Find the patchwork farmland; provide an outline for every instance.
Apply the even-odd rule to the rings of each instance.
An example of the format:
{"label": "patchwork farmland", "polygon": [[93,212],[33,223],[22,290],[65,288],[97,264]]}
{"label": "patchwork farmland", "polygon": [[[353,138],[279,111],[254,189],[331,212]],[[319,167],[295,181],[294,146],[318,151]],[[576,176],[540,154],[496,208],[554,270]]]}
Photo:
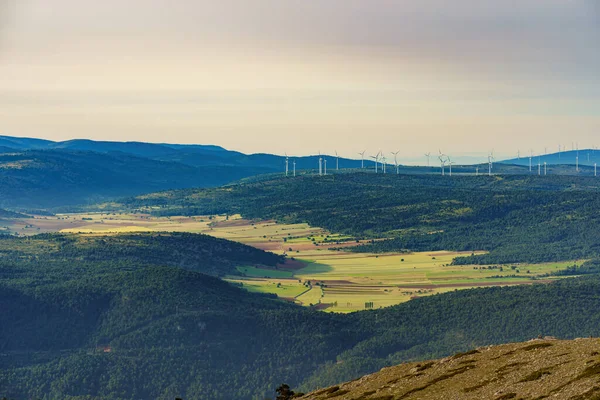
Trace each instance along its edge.
{"label": "patchwork farmland", "polygon": [[275,294],[283,299],[333,312],[349,312],[370,308],[378,308],[397,304],[421,297],[457,290],[477,287],[518,285],[547,282],[558,278],[551,274],[580,262],[576,261],[535,264],[468,266],[451,265],[454,257],[472,254],[449,252],[392,253],[383,254],[356,253],[343,250],[361,243],[350,237],[334,234],[323,229],[305,224],[279,224],[274,221],[247,221],[238,216],[154,217],[144,214],[95,213],[91,214],[69,214],[31,219],[17,222],[7,228],[25,235],[53,231],[96,234],[151,231],[155,232],[168,231],[200,233],[236,241],[279,254],[287,254],[288,261],[276,269],[239,266],[239,275],[227,277],[230,282],[241,285],[251,291]]}

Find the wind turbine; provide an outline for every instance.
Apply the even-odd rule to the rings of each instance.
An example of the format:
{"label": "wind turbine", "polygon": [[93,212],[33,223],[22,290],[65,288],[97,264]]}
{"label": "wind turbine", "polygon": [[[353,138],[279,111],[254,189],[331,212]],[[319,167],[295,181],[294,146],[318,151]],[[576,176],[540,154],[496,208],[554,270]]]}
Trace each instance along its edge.
{"label": "wind turbine", "polygon": [[323,172],[323,159],[320,152],[319,153],[319,175],[322,176]]}
{"label": "wind turbine", "polygon": [[488,155],[488,175],[491,176],[492,176],[492,172],[494,157],[493,152]]}
{"label": "wind turbine", "polygon": [[336,157],[336,171],[340,170],[339,169],[339,156],[337,151],[335,151]]}
{"label": "wind turbine", "polygon": [[386,159],[385,155],[382,155],[382,166],[383,174],[387,173],[386,172]]}
{"label": "wind turbine", "polygon": [[430,159],[431,153],[429,152],[427,153],[425,153],[425,155],[427,158],[427,167],[430,167]]}
{"label": "wind turbine", "polygon": [[449,156],[447,156],[447,160],[449,167],[449,175],[451,178],[452,174],[452,165],[456,163],[452,162]]}
{"label": "wind turbine", "polygon": [[530,150],[529,165],[529,172],[532,172],[532,162],[533,154],[533,150]]}
{"label": "wind turbine", "polygon": [[370,158],[372,158],[374,160],[375,164],[375,173],[378,173],[378,164],[379,154],[375,155],[377,156],[370,156]]}
{"label": "wind turbine", "polygon": [[285,154],[285,173],[286,177],[288,176],[289,172],[289,158],[286,152]]}
{"label": "wind turbine", "polygon": [[395,151],[397,152],[392,152],[393,156],[394,154],[394,159],[396,170],[397,176],[399,173],[399,167],[398,163],[397,156],[399,153],[399,151]]}
{"label": "wind turbine", "polygon": [[517,155],[518,159],[520,159],[521,158],[520,151],[521,150],[518,150]]}
{"label": "wind turbine", "polygon": [[361,169],[364,169],[364,156],[366,152],[366,150],[364,150],[364,151],[357,154],[361,155]]}
{"label": "wind turbine", "polygon": [[560,144],[558,146],[558,156],[560,162],[561,156],[561,148],[562,148]]}
{"label": "wind turbine", "polygon": [[446,160],[444,159],[445,155],[439,149],[439,157],[438,157],[440,161],[441,165],[441,170],[442,176],[445,176],[445,168]]}
{"label": "wind turbine", "polygon": [[324,162],[324,175],[327,175],[327,160],[325,157]]}

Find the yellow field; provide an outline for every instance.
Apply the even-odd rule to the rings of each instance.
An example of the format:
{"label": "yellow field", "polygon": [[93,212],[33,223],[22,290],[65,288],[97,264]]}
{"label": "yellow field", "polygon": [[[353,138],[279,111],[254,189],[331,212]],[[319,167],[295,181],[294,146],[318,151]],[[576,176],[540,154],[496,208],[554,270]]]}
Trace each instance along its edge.
{"label": "yellow field", "polygon": [[488,286],[528,284],[541,281],[536,277],[570,266],[573,262],[532,265],[496,266],[492,268],[468,266],[450,266],[453,259],[464,254],[445,252],[427,252],[407,254],[369,254],[353,253],[333,249],[356,245],[354,240],[303,224],[277,224],[272,221],[244,221],[239,215],[227,217],[222,216],[170,217],[158,218],[143,214],[124,214],[96,213],[92,214],[67,214],[14,222],[8,228],[21,234],[31,234],[54,231],[104,234],[149,231],[153,232],[164,231],[201,233],[236,241],[279,254],[287,254],[290,260],[278,270],[260,269],[249,267],[239,267],[240,276],[230,276],[228,280],[241,284],[250,291],[273,293],[283,298],[305,305],[311,305],[334,312],[349,312],[364,309],[367,302],[372,302],[375,308],[398,304],[417,297],[426,296],[461,289]]}

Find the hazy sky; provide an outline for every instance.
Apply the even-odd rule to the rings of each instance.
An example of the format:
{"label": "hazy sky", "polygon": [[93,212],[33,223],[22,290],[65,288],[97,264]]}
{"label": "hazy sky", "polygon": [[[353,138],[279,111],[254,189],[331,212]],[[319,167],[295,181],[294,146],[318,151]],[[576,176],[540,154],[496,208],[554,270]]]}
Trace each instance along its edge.
{"label": "hazy sky", "polygon": [[577,141],[581,147],[600,145],[600,10],[597,0],[131,0],[0,0],[0,133],[63,140],[73,138],[214,144],[247,152],[269,152],[297,154],[338,151],[349,156],[362,149],[400,150],[405,158],[440,149],[447,153],[485,153],[494,147],[498,153],[511,154],[533,148],[538,151]]}

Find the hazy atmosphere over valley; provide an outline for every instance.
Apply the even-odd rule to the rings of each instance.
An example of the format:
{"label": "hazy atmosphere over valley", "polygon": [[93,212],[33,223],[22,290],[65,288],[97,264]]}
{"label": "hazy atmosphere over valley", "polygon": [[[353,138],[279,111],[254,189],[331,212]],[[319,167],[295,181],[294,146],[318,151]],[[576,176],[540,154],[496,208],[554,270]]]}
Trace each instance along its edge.
{"label": "hazy atmosphere over valley", "polygon": [[178,0],[0,0],[0,400],[241,400],[600,399],[600,74],[600,6],[592,0],[419,0]]}
{"label": "hazy atmosphere over valley", "polygon": [[323,2],[261,0],[187,1],[142,0],[97,2],[73,0],[2,0],[0,11],[0,98],[3,134],[63,140],[75,138],[213,144],[248,153],[264,152],[299,155],[334,149],[348,157],[366,148],[398,148],[407,159],[420,156],[432,142],[452,153],[478,154],[494,148],[499,154],[514,156],[517,148],[541,150],[576,140],[583,147],[597,146],[600,57],[596,49],[600,34],[600,9],[594,0],[448,1],[334,0]]}

